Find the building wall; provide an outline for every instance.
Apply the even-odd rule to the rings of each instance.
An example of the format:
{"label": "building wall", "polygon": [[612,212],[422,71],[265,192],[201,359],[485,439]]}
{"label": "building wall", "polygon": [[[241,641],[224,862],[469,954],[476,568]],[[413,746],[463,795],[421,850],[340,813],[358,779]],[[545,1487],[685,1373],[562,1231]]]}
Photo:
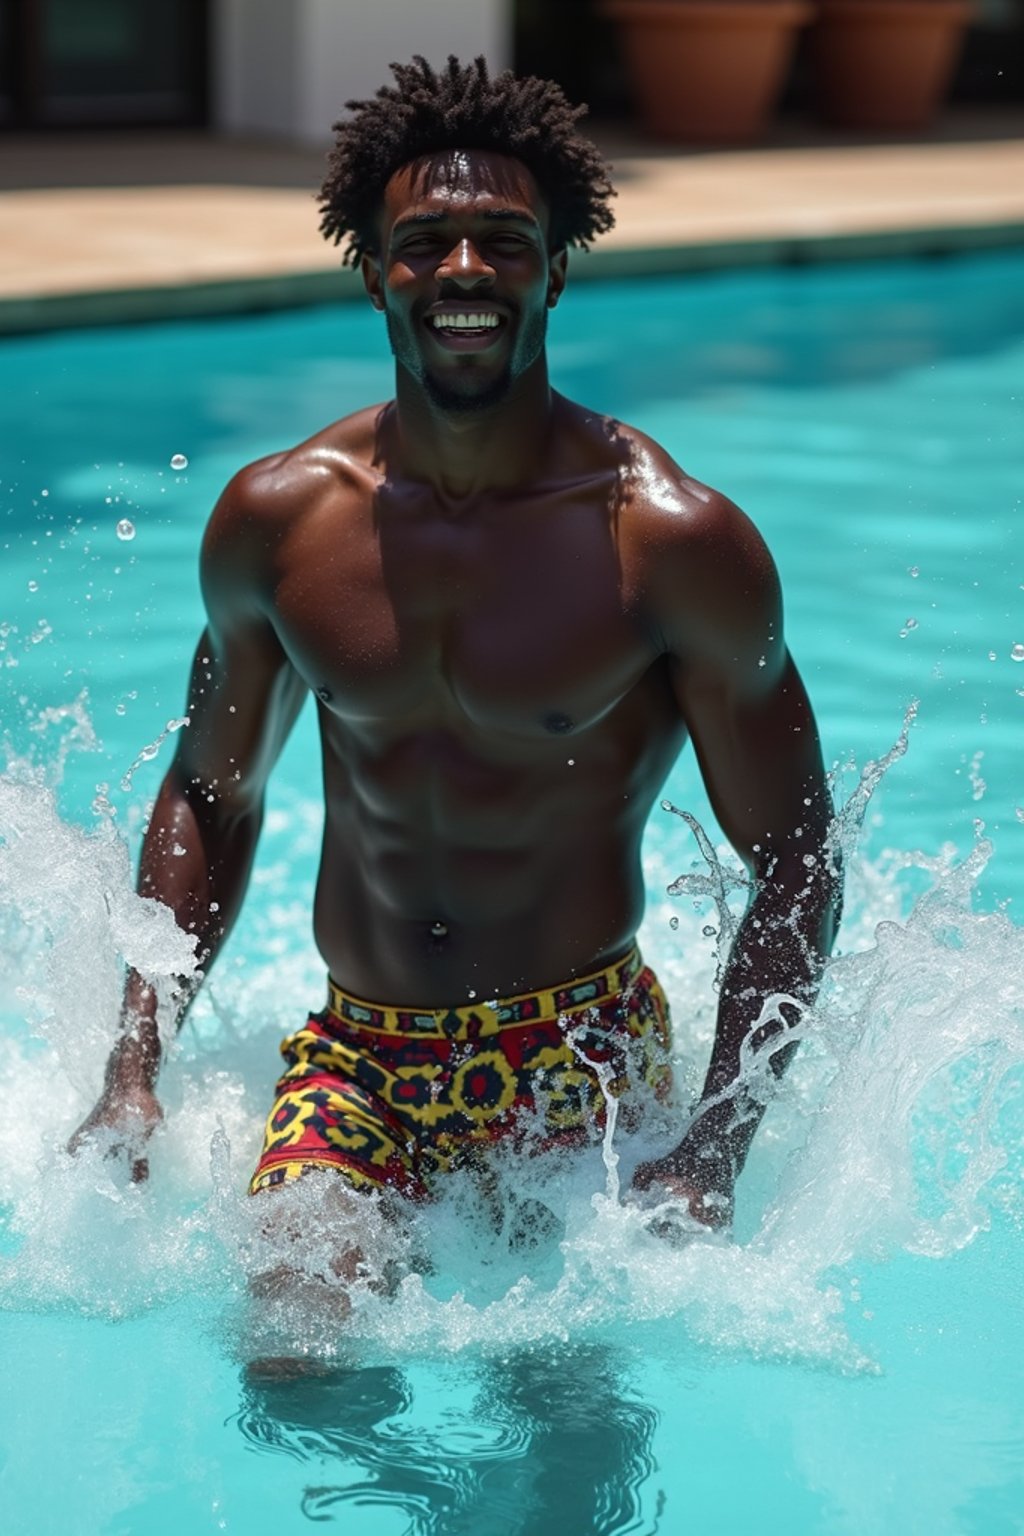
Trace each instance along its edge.
{"label": "building wall", "polygon": [[483,52],[495,69],[512,63],[512,0],[383,0],[214,0],[212,94],[214,127],[230,132],[262,134],[313,143],[326,142],[347,98],[368,96],[389,78],[388,63],[422,53],[434,64],[441,64],[450,52],[466,59]]}

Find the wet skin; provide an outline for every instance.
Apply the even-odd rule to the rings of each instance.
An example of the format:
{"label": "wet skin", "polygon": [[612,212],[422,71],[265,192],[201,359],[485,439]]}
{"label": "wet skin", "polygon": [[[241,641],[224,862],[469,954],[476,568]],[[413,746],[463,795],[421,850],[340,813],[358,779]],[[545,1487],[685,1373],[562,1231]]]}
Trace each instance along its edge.
{"label": "wet skin", "polygon": [[[357,996],[395,1004],[445,1005],[543,987],[599,967],[628,948],[643,913],[640,841],[648,815],[688,734],[722,828],[760,884],[727,967],[706,1096],[728,1095],[674,1156],[638,1176],[723,1193],[723,1217],[758,1114],[739,1126],[727,1091],[738,1070],[740,1044],[769,992],[810,996],[833,934],[836,883],[808,872],[804,856],[822,856],[830,810],[814,719],[784,641],[777,573],[760,535],[731,501],[693,480],[643,434],[551,392],[543,347],[546,316],[565,286],[566,252],[550,250],[548,209],[529,171],[514,159],[474,150],[412,163],[391,178],[381,212],[379,252],[362,260],[368,298],[385,316],[396,363],[396,398],[335,423],[304,444],[242,470],[222,494],[203,542],[202,579],[209,620],[196,652],[184,730],[145,839],[139,888],[169,904],[209,965],[239,909],[255,850],[267,779],[307,693],[317,696],[327,819],[314,913],[316,939],[330,974]],[[149,992],[131,977],[125,1007],[132,1026],[111,1059],[105,1095],[85,1126],[151,1116],[158,1054]],[[455,314],[478,317],[470,331],[454,325]]]}

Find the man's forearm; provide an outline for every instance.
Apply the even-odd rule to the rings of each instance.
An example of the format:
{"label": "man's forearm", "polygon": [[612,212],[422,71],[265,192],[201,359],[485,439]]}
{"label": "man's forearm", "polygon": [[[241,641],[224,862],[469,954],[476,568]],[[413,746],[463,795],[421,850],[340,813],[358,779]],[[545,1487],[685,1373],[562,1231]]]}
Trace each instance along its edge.
{"label": "man's forearm", "polygon": [[[226,805],[213,786],[184,782],[174,765],[163,781],[143,842],[138,881],[139,894],[160,901],[171,909],[180,928],[196,937],[197,974],[183,978],[174,1026],[178,1026],[234,921],[245,895],[262,821],[262,805],[240,809]],[[105,1090],[109,1093],[140,1086],[153,1090],[162,1054],[157,1019],[156,990],[132,969],[126,979],[119,1037],[107,1065]]]}
{"label": "man's forearm", "polygon": [[[744,1069],[745,1047],[755,1053],[798,1021],[799,1009],[787,1002],[752,1035],[752,1030],[769,998],[782,995],[808,1007],[816,996],[824,965],[832,946],[841,910],[841,881],[822,852],[810,872],[803,863],[775,868],[759,888],[739,927],[723,973],[715,1039],[696,1120],[687,1139],[695,1156],[721,1166],[733,1179],[741,1169],[765,1107],[763,1094],[755,1092]],[[770,1064],[776,1076],[784,1071],[796,1050],[795,1040],[771,1047]]]}

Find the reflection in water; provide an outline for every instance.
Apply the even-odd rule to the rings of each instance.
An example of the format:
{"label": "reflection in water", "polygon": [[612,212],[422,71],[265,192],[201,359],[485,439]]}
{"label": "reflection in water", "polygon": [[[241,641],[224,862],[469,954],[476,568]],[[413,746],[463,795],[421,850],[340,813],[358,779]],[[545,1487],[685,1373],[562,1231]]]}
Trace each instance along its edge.
{"label": "reflection in water", "polygon": [[[606,1346],[591,1342],[520,1353],[501,1365],[489,1363],[483,1368],[480,1408],[518,1428],[526,1443],[518,1464],[484,1471],[479,1480],[485,1499],[491,1528],[516,1536],[549,1536],[558,1532],[585,1532],[600,1536],[639,1530],[642,1486],[655,1468],[650,1446],[658,1415],[649,1405],[623,1395],[621,1358]],[[458,1532],[469,1536],[473,1526],[469,1520]],[[493,1525],[499,1512],[506,1524]]]}
{"label": "reflection in water", "polygon": [[340,1520],[370,1506],[386,1506],[408,1518],[401,1536],[550,1536],[558,1531],[603,1536],[658,1528],[641,1522],[641,1491],[654,1467],[650,1446],[658,1415],[649,1406],[623,1394],[619,1356],[604,1345],[592,1343],[518,1352],[500,1362],[486,1361],[477,1366],[476,1400],[459,1410],[441,1407],[431,1391],[430,1411],[419,1413],[407,1377],[396,1368],[338,1369],[324,1376],[271,1380],[247,1373],[237,1424],[253,1449],[286,1454],[321,1474],[301,1489],[300,1509],[310,1521]]}

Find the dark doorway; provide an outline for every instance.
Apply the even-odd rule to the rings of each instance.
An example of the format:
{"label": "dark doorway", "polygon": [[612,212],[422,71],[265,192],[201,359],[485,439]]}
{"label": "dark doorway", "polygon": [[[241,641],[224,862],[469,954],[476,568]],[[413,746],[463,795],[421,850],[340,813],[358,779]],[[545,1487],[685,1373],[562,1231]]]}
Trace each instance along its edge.
{"label": "dark doorway", "polygon": [[572,101],[586,102],[596,117],[620,117],[630,114],[632,104],[614,23],[604,14],[599,0],[530,0],[514,0],[514,67],[519,74],[533,74],[558,81]]}
{"label": "dark doorway", "polygon": [[198,126],[207,118],[208,0],[0,0],[0,121],[5,127],[46,128],[154,125]]}

